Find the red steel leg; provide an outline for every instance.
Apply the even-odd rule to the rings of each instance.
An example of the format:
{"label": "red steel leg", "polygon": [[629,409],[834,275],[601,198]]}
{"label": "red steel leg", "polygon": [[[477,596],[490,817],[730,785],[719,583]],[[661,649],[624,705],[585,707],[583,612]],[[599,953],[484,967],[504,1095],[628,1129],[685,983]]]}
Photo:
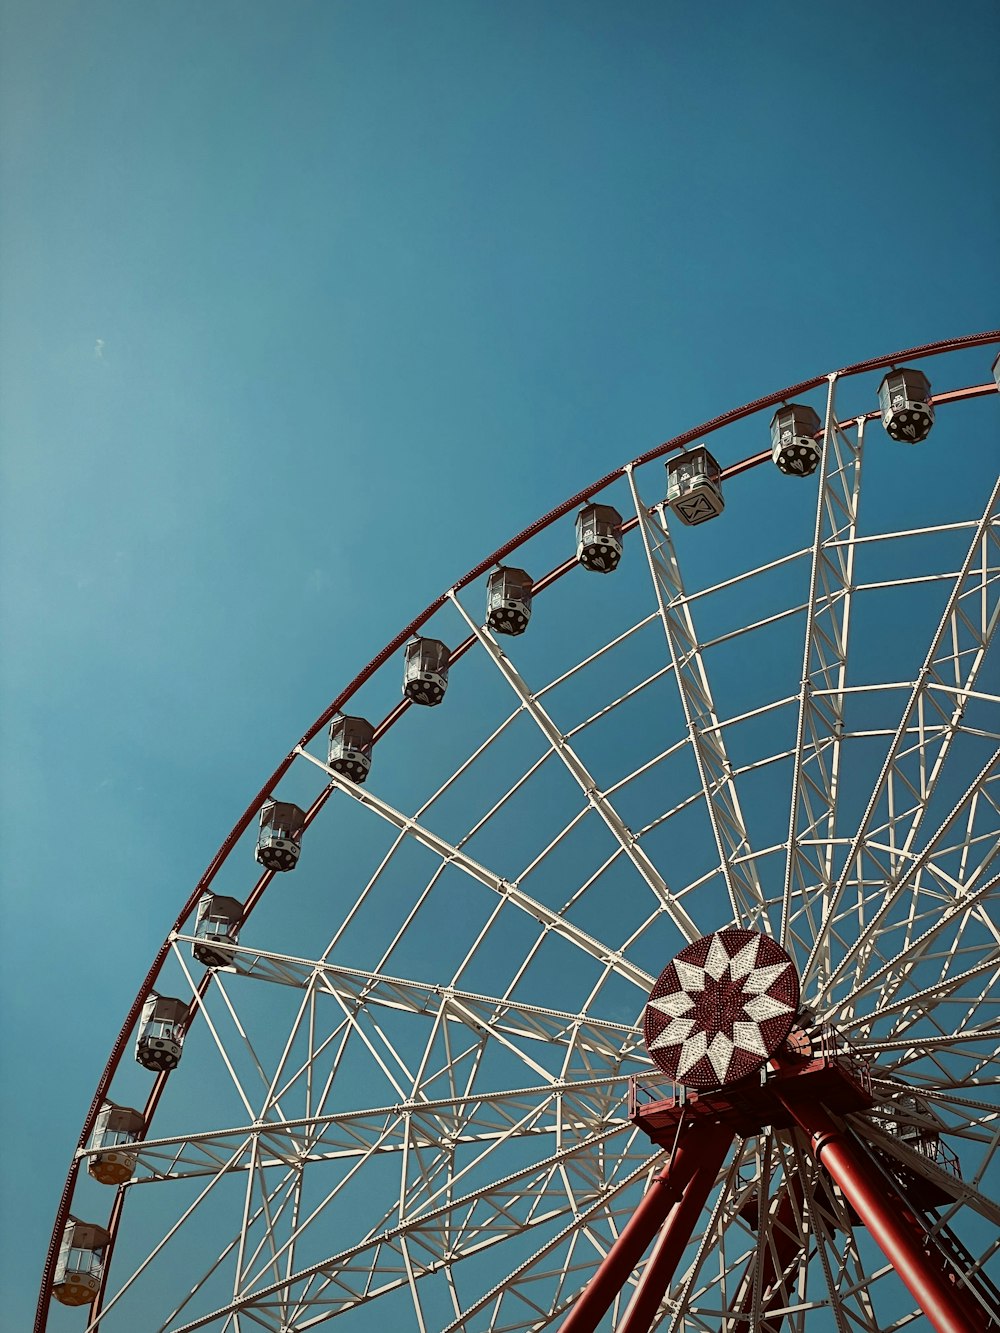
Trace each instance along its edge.
{"label": "red steel leg", "polygon": [[[716,1162],[713,1179],[732,1139],[731,1131],[700,1117],[684,1124],[679,1133],[678,1142],[666,1167],[654,1181],[561,1326],[560,1333],[593,1333],[672,1209],[681,1202],[687,1188],[695,1178],[703,1179],[707,1173],[702,1168],[710,1153]],[[692,1218],[687,1223],[686,1242],[693,1224]]]}
{"label": "red steel leg", "polygon": [[616,1333],[648,1333],[673,1274],[708,1198],[733,1137],[732,1131],[720,1125],[708,1124],[703,1128],[713,1133],[706,1133],[701,1144],[699,1160],[680,1198],[672,1208],[664,1224],[654,1249]]}
{"label": "red steel leg", "polygon": [[920,1232],[900,1195],[877,1172],[821,1105],[796,1094],[793,1085],[779,1086],[774,1091],[803,1130],[810,1136],[814,1155],[833,1178],[938,1333],[982,1333],[982,1322],[969,1308],[935,1254],[923,1247]]}

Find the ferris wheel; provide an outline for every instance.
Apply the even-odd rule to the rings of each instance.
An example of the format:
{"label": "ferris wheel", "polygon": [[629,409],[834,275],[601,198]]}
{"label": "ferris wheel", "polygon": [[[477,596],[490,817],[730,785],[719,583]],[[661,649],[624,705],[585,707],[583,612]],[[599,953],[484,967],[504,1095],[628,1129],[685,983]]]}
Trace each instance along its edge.
{"label": "ferris wheel", "polygon": [[43,1273],[35,1331],[301,1333],[333,1320],[348,1333],[392,1327],[430,1333],[801,1331],[933,1328],[954,1333],[1000,1328],[1000,931],[995,912],[1000,864],[1000,482],[985,439],[996,438],[997,361],[987,377],[995,331],[881,357],[768,395],[661,445],[581,491],[481,563],[395,637],[332,703],[264,784],[177,915],[113,1046],[70,1166]]}

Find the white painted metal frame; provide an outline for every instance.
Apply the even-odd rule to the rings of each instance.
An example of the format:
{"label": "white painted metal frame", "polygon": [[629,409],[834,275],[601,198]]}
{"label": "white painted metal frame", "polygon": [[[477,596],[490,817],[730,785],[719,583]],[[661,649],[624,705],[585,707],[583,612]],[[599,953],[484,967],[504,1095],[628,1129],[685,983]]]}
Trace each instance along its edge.
{"label": "white painted metal frame", "polygon": [[664,504],[656,506],[657,523],[653,522],[637,491],[633,467],[626,469],[657,604],[683,706],[686,723],[732,911],[732,920],[745,928],[764,929],[766,924],[766,905],[740,803],[733,772],[713,698],[704,653],[699,642],[667,522]]}
{"label": "white painted metal frame", "polygon": [[865,421],[856,422],[854,436],[840,425],[835,416],[836,375],[830,375],[823,433],[823,449],[810,574],[804,656],[798,706],[786,863],[778,940],[798,961],[816,935],[831,888],[833,848],[844,724],[844,692],[847,681],[848,640],[853,589]]}
{"label": "white painted metal frame", "polygon": [[[660,1163],[627,1118],[628,1075],[650,1071],[636,1021],[661,957],[702,934],[703,896],[724,894],[732,922],[777,933],[801,964],[809,1018],[834,1024],[874,1066],[880,1107],[854,1124],[874,1159],[932,1183],[950,1200],[933,1227],[943,1236],[966,1221],[1000,1229],[1000,1209],[987,1188],[1000,1146],[1000,931],[989,911],[1000,886],[1000,697],[985,666],[1000,620],[1000,483],[980,518],[884,532],[860,531],[865,420],[839,422],[830,375],[811,544],[693,591],[686,590],[664,507],[644,504],[633,468],[626,471],[638,529],[616,578],[633,562],[645,601],[631,623],[537,689],[514,662],[519,652],[483,628],[454,589],[447,600],[479,663],[503,679],[513,706],[411,815],[380,794],[378,756],[368,785],[355,785],[302,745],[295,764],[329,795],[338,819],[375,820],[392,833],[387,851],[308,957],[260,945],[250,928],[206,988],[190,962],[191,934],[173,936],[171,967],[197,1005],[200,1060],[214,1067],[234,1113],[138,1143],[131,1204],[169,1198],[141,1255],[107,1292],[100,1328],[128,1327],[130,1301],[196,1226],[211,1233],[199,1274],[186,1271],[178,1304],[155,1324],[164,1333],[206,1328],[301,1333],[378,1300],[391,1320],[424,1333],[519,1333],[556,1327]],[[889,1271],[795,1138],[767,1131],[735,1146],[660,1314],[672,1333],[712,1333],[739,1302],[750,1329],[779,1307],[793,1333],[820,1316],[839,1330],[878,1333]],[[861,599],[884,589],[941,589],[946,601],[915,680],[852,680],[851,629]],[[801,628],[801,674],[755,705],[730,713],[712,672],[713,650],[776,627]],[[394,967],[452,871],[468,881],[470,901],[490,903],[447,980]],[[578,803],[524,863],[490,864],[471,850],[550,769],[567,773]],[[613,782],[582,762],[579,737],[669,686],[684,713],[684,735],[649,733],[641,757]],[[459,837],[441,835],[439,814],[527,718],[544,750],[505,781]],[[547,698],[618,659],[643,635],[659,644],[645,675],[591,705],[573,728],[559,729]],[[430,856],[398,921],[388,921],[376,963],[348,966],[344,951],[413,846]],[[948,541],[967,538],[963,562],[890,581],[865,574],[865,554],[877,543]],[[694,812],[708,819],[715,854],[678,879],[652,848]],[[532,978],[557,947],[592,970],[562,1008],[529,1000]],[[544,877],[596,818],[611,842],[555,903]],[[787,839],[755,840],[750,783],[786,772]],[[841,809],[844,765],[853,749],[882,747],[860,821],[846,822]],[[503,929],[522,941],[506,981],[489,994],[467,981]],[[597,929],[580,924],[612,883],[634,884],[645,905],[627,927],[611,913]],[[699,606],[736,588],[745,593],[743,620],[705,639],[698,635]],[[806,588],[780,610],[754,614],[756,579],[799,572]],[[734,736],[781,721],[786,740],[734,765]],[[947,1143],[962,1157],[962,1176],[886,1127],[892,1122]],[[634,830],[620,812],[634,791],[660,781],[664,807]],[[780,1266],[778,1208],[787,1197],[803,1245],[797,1257]],[[694,755],[697,784],[672,790],[669,777],[684,754]],[[970,1264],[994,1264],[999,1243],[987,1235]],[[264,1016],[278,1011],[287,1008],[277,1049]],[[765,1291],[761,1262],[768,1255],[780,1271]],[[233,1198],[227,1230],[208,1221]],[[864,723],[851,724],[851,703],[864,703]],[[610,1316],[623,1311],[640,1265]],[[100,1149],[80,1149],[84,1166]]]}

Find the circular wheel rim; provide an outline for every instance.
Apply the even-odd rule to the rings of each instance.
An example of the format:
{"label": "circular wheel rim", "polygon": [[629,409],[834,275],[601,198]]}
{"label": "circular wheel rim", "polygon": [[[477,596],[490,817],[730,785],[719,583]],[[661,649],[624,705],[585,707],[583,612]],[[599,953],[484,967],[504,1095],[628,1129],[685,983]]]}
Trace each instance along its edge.
{"label": "circular wheel rim", "polygon": [[[866,1120],[865,1136],[884,1156],[889,1150],[925,1179],[934,1173],[926,1168],[928,1141],[987,1134],[997,1110],[988,1096],[968,1096],[969,1087],[933,1102],[926,1085],[909,1081],[910,1102],[899,1085],[898,1066],[917,1063],[907,1055],[914,1044],[912,1013],[961,999],[970,1005],[970,986],[995,982],[998,968],[989,939],[981,940],[955,922],[982,922],[992,886],[989,858],[958,876],[964,898],[933,909],[942,894],[939,880],[931,890],[921,887],[944,857],[933,849],[955,850],[947,840],[958,838],[959,856],[980,855],[995,831],[996,761],[992,755],[964,784],[953,807],[942,814],[934,806],[938,771],[943,772],[966,733],[961,722],[919,723],[925,730],[915,753],[912,736],[936,688],[963,700],[988,696],[979,678],[995,622],[996,493],[971,531],[963,564],[953,574],[950,600],[929,645],[921,676],[899,718],[882,771],[847,846],[837,853],[829,833],[824,841],[816,814],[816,773],[824,764],[823,742],[815,741],[817,721],[825,705],[814,700],[819,672],[829,699],[831,673],[838,665],[825,648],[817,658],[817,646],[824,638],[821,616],[836,617],[838,596],[819,587],[831,574],[826,562],[833,551],[856,553],[855,541],[839,544],[828,513],[819,504],[812,550],[802,684],[797,706],[787,858],[779,903],[761,889],[755,855],[750,855],[738,800],[738,780],[725,775],[731,760],[705,737],[719,718],[699,694],[698,673],[704,669],[700,638],[691,636],[689,608],[677,609],[678,587],[671,584],[674,549],[664,509],[650,511],[639,495],[638,480],[647,463],[781,402],[829,384],[831,393],[846,380],[895,362],[998,341],[1000,334],[991,333],[920,348],[864,363],[833,376],[818,377],[747,405],[658,447],[576,495],[483,562],[402,631],[330,705],[273,774],[232,831],[177,918],[133,1005],[100,1082],[80,1140],[82,1152],[71,1169],[58,1214],[44,1273],[36,1328],[45,1329],[56,1254],[66,1218],[70,1215],[80,1165],[91,1151],[87,1145],[96,1115],[114,1085],[145,998],[157,987],[166,963],[180,968],[190,988],[192,1020],[198,1013],[211,1028],[208,996],[221,980],[212,972],[196,977],[184,959],[194,906],[225,866],[261,806],[295,766],[322,769],[322,758],[311,745],[326,725],[399,650],[405,641],[443,609],[453,609],[468,632],[451,659],[452,665],[471,652],[484,653],[548,743],[550,755],[571,756],[567,769],[583,790],[586,782],[572,767],[576,757],[563,732],[545,733],[546,709],[523,683],[512,661],[518,647],[482,631],[460,594],[494,565],[520,549],[583,502],[604,494],[613,483],[626,484],[636,504],[625,528],[631,531],[635,562],[646,561],[683,708],[686,731],[681,742],[694,753],[700,788],[720,854],[716,878],[725,891],[730,916],[707,927],[729,924],[768,929],[797,955],[807,1000],[825,996],[822,1014],[811,1015],[835,1022],[845,1035],[869,1038],[856,1043],[861,1055],[888,1057],[890,1074],[883,1090],[889,1109]],[[858,1280],[858,1273],[870,1274],[872,1262],[844,1203],[811,1164],[803,1160],[800,1146],[771,1131],[743,1144],[727,1163],[702,1226],[692,1239],[682,1279],[666,1327],[696,1328],[699,1304],[708,1309],[721,1291],[731,1311],[763,1315],[775,1305],[775,1291],[786,1301],[793,1295],[795,1260],[788,1260],[788,1274],[781,1276],[781,1247],[773,1240],[808,1220],[817,1244],[813,1266],[821,1270],[833,1305],[852,1285],[862,1294],[849,1297],[854,1321],[871,1318],[871,1295],[880,1279]],[[584,1008],[574,1038],[573,1055],[593,1061],[601,1070],[587,1079],[573,1077],[571,1091],[536,1084],[532,1126],[548,1123],[578,1127],[568,1133],[572,1141],[549,1154],[546,1180],[593,1170],[606,1142],[612,1159],[599,1188],[579,1191],[567,1229],[504,1270],[507,1293],[533,1310],[518,1327],[542,1327],[558,1321],[613,1233],[607,1228],[621,1223],[649,1179],[654,1150],[620,1110],[630,1071],[641,1075],[648,1066],[635,1022],[598,1021]],[[576,926],[569,932],[565,915],[537,900],[530,907],[515,883],[492,873],[454,845],[419,826],[419,812],[416,825],[409,815],[398,837],[401,842],[413,839],[450,867],[456,867],[540,923],[547,934],[560,935],[637,990],[637,1016],[646,1000],[641,988],[653,982],[648,971],[630,961],[627,948],[610,949]],[[172,1329],[203,1327],[222,1317],[221,1327],[236,1327],[236,1311],[255,1309],[267,1327],[307,1327],[348,1307],[324,1302],[318,1291],[332,1289],[330,1254],[317,1264],[294,1265],[290,1271],[306,1292],[283,1302],[289,1274],[267,1283],[259,1261],[252,1300],[217,1306],[221,1313],[167,1324]],[[445,1000],[438,999],[438,1016],[464,1009],[501,1030],[504,1024],[521,1024],[520,1039],[528,1028],[551,1033],[565,1027],[575,1015],[552,1006],[522,1004],[445,985]],[[826,464],[820,467],[820,488],[838,488],[842,508],[851,508],[866,424],[862,417],[853,418],[853,430],[834,427],[832,413],[826,425]],[[879,959],[879,948],[893,930],[905,940],[904,951],[915,958],[934,953],[931,945],[945,943],[953,953],[941,976],[916,990],[893,974],[891,964]],[[760,1228],[742,1256],[732,1252],[720,1269],[727,1276],[706,1283],[705,1260],[713,1246],[723,1253],[722,1228],[735,1236],[756,1207],[759,1219],[762,1183],[766,1188],[775,1221],[770,1230]],[[654,893],[663,878],[638,841],[630,844],[631,830],[615,828],[616,813],[610,800],[603,811],[589,793],[590,806],[617,838],[618,852]],[[973,1022],[974,1005],[956,1030],[947,1029],[936,1048],[933,1037],[921,1037],[923,1051],[939,1062],[961,1037],[985,1070],[990,1063],[979,1054],[984,1042],[997,1041],[993,1025]],[[504,1327],[498,1292],[487,1285],[472,1302],[456,1296],[455,1316],[440,1327]],[[364,792],[330,772],[323,772],[323,785],[308,809],[308,824],[314,823],[333,792],[343,791],[392,824],[397,812],[374,791]],[[406,1233],[403,1223],[393,1252],[402,1275],[395,1288],[412,1291],[417,1318],[421,1318],[419,1266],[407,1249],[422,1233],[419,1226]],[[676,943],[703,933],[694,924],[683,898],[668,894],[658,908],[670,922]],[[350,969],[339,967],[339,982],[367,1003],[375,987],[412,984],[404,977],[392,981],[379,969],[349,979]],[[811,876],[816,879],[816,846],[822,843],[825,856],[825,909],[838,929],[824,928],[804,887]],[[526,1167],[496,1186],[504,1198],[518,1198],[522,1210],[530,1191],[546,1193],[537,1171]],[[171,1140],[151,1137],[151,1120],[167,1088],[167,1075],[157,1076],[146,1101],[147,1145],[139,1154],[169,1153]],[[270,956],[242,944],[235,954],[245,973],[286,968],[294,973],[293,958]],[[917,764],[924,785],[915,806],[896,803],[887,821],[881,808],[891,791],[912,790],[914,752]],[[540,1314],[524,1296],[548,1264],[557,1264],[548,1280],[555,1294]],[[862,1001],[882,979],[888,1032],[880,1033]],[[490,1111],[475,1114],[495,1117],[492,1133],[523,1095],[509,1089],[494,1096]],[[857,933],[838,953],[832,942],[850,921],[853,865],[857,869]],[[447,1216],[455,1214],[456,1168],[435,1174],[437,1193],[447,1200]],[[245,924],[276,876],[271,872],[262,875],[246,897]],[[989,385],[935,395],[936,408],[990,392]],[[409,709],[403,701],[389,711],[376,731],[376,740],[385,737]],[[768,449],[727,467],[725,481],[771,458]],[[534,584],[536,594],[559,582],[575,562],[567,560]],[[116,1192],[109,1229],[116,1238],[128,1187]],[[505,1241],[514,1253],[513,1238],[531,1234],[537,1225],[522,1216]],[[109,1328],[116,1301],[124,1309],[125,1298],[108,1289],[101,1296]],[[399,1121],[410,1153],[414,1114],[410,1107]],[[890,893],[878,901],[870,886],[874,875],[890,882]],[[901,903],[912,902],[909,925],[894,914]],[[485,1106],[484,1097],[470,1090],[463,1104]],[[390,1106],[359,1111],[357,1125],[377,1110],[388,1115]],[[934,836],[924,845],[924,821],[935,822]],[[347,1246],[336,1262],[349,1265],[354,1261]],[[832,733],[825,738],[827,751],[841,744]],[[979,597],[978,637],[975,617],[967,613]],[[261,1154],[262,1136],[257,1132],[251,1154]],[[258,1108],[248,1104],[247,1127],[251,1127]],[[448,1112],[452,1116],[462,1099],[451,1096]],[[305,959],[298,966],[313,968],[323,959]],[[966,1086],[982,1080],[981,1073],[964,1078]],[[465,1167],[464,1179],[475,1184],[475,1172]],[[965,1185],[961,1192],[967,1209],[971,1192]],[[264,1165],[243,1168],[248,1178]],[[871,834],[874,829],[888,842],[885,847]],[[188,1151],[197,1136],[184,1136]],[[443,989],[422,983],[429,994]],[[225,1040],[216,1040],[224,1059]],[[773,1293],[767,1288],[770,1262]],[[977,1198],[972,1201],[981,1212],[985,1205]],[[447,1150],[454,1153],[460,1133]],[[939,1190],[947,1184],[933,1178]],[[576,1111],[566,1108],[576,1098]],[[288,1198],[281,1207],[294,1207]]]}

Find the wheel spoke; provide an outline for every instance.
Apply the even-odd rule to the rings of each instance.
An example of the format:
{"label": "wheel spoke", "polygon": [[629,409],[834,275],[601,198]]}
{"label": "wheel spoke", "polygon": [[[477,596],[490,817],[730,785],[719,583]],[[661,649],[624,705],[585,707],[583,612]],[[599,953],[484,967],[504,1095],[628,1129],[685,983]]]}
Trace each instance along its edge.
{"label": "wheel spoke", "polygon": [[[566,920],[557,912],[534,899],[514,883],[493,872],[415,820],[396,810],[369,790],[351,782],[304,750],[300,750],[301,755],[328,773],[332,783],[350,795],[360,804],[371,810],[433,852],[444,862],[455,866],[532,917],[544,927],[553,931],[642,989],[648,989],[653,978],[608,945],[603,944]],[[692,925],[692,938],[698,938]]]}
{"label": "wheel spoke", "polygon": [[766,921],[766,907],[730,761],[716,709],[701,643],[698,637],[663,506],[657,508],[658,523],[653,522],[638,493],[632,468],[627,473],[647,562],[701,784],[734,920],[744,927],[761,928]]}
{"label": "wheel spoke", "polygon": [[855,442],[834,415],[836,376],[830,376],[810,578],[801,685],[799,695],[788,841],[779,942],[788,948],[793,901],[804,903],[807,917],[814,930],[819,921],[811,909],[814,896],[821,913],[833,883],[832,840],[835,834],[844,724],[844,705],[865,422],[857,423]]}
{"label": "wheel spoke", "polygon": [[[849,849],[844,868],[833,888],[802,976],[807,983],[819,972],[821,987],[827,983],[823,968],[835,926],[842,920],[841,906],[853,875],[860,885],[874,879],[881,882],[895,874],[914,842],[961,723],[966,693],[973,691],[1000,617],[1000,532],[998,504],[1000,484],[998,480],[977,527],[918,676]],[[870,844],[872,835],[886,837],[892,850],[886,858],[876,856]],[[934,689],[943,686],[951,708],[943,707]],[[886,814],[883,825],[872,827],[880,809]],[[960,691],[956,699],[948,693],[953,685]]]}
{"label": "wheel spoke", "polygon": [[[573,1212],[573,1201],[566,1197],[559,1168],[623,1131],[613,1126],[587,1142],[564,1149],[471,1192],[397,1222],[363,1240],[293,1274],[293,1284],[318,1276],[319,1280],[298,1303],[298,1308],[324,1306],[323,1319],[408,1282],[400,1266],[400,1242],[419,1238],[424,1254],[420,1270],[429,1274],[509,1238]],[[639,1163],[619,1179],[618,1168],[630,1161],[628,1148],[615,1156],[612,1177],[591,1188],[587,1211],[596,1212],[648,1168],[648,1149],[639,1144]],[[174,1333],[190,1333],[239,1309],[268,1304],[289,1286],[285,1280],[265,1286],[176,1329]],[[441,1227],[450,1218],[454,1226]]]}
{"label": "wheel spoke", "polygon": [[490,633],[474,623],[453,591],[450,596],[468,626],[518,698],[527,714],[536,724],[554,753],[563,763],[584,794],[588,803],[601,818],[623,852],[687,942],[699,938],[700,932],[684,908],[677,900],[656,868],[565,737],[556,726],[536,697],[528,688],[508,657]]}

